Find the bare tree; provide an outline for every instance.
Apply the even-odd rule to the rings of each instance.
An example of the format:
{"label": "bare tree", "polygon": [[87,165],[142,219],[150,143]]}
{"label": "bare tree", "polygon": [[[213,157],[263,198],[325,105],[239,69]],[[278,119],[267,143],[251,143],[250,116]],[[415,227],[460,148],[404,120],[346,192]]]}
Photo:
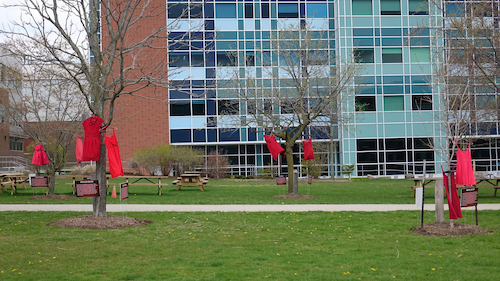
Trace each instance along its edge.
{"label": "bare tree", "polygon": [[[220,93],[228,93],[228,99],[219,103],[219,111],[223,114],[222,123],[231,121],[241,125],[248,126],[262,132],[273,134],[284,142],[288,174],[291,176],[294,168],[293,147],[296,141],[301,138],[306,130],[314,130],[322,126],[330,127],[332,120],[336,123],[342,123],[341,110],[343,99],[353,92],[352,86],[354,78],[360,72],[360,66],[354,63],[352,56],[347,57],[347,61],[342,61],[328,48],[329,41],[321,38],[328,38],[321,35],[325,31],[309,30],[305,25],[300,26],[282,26],[270,40],[274,50],[270,51],[262,50],[262,74],[256,73],[254,68],[246,68],[246,72],[242,73],[238,67],[228,67],[229,79],[218,85]],[[252,54],[241,57],[235,52],[232,56],[232,66],[252,66],[259,57],[255,58]],[[293,194],[293,177],[289,176],[288,193]],[[261,75],[265,82],[256,78]]]}
{"label": "bare tree", "polygon": [[[446,169],[451,170],[458,149],[455,140],[462,150],[466,150],[470,141],[489,135],[491,129],[496,128],[499,117],[498,93],[500,89],[498,77],[500,73],[499,57],[500,53],[500,42],[498,20],[499,7],[496,1],[462,2],[446,2],[435,1],[430,3],[444,18],[430,18],[431,26],[423,26],[424,30],[430,28],[435,46],[433,54],[433,59],[435,63],[435,71],[432,82],[435,88],[439,90],[439,95],[433,97],[429,95],[413,98],[413,107],[420,109],[433,109],[436,114],[436,119],[442,122],[439,128],[441,134],[426,144],[433,149],[447,165]],[[444,223],[444,213],[440,207],[441,211],[436,213],[436,220]],[[442,190],[438,193],[436,188],[436,197],[443,197]]]}
{"label": "bare tree", "polygon": [[[123,95],[143,96],[144,98],[166,100],[166,89],[169,72],[167,65],[167,50],[168,32],[177,30],[180,25],[177,19],[167,19],[167,9],[165,1],[143,0],[87,0],[83,1],[61,0],[20,0],[16,6],[21,8],[25,16],[15,23],[12,29],[3,33],[8,42],[16,53],[28,55],[36,60],[56,65],[66,72],[65,76],[71,79],[78,88],[92,114],[104,118],[103,129],[112,123],[116,100]],[[99,197],[93,197],[93,213],[95,217],[106,216],[106,188],[101,188]],[[106,180],[105,168],[106,148],[101,133],[101,149],[100,159],[97,163],[97,178],[103,187]],[[20,47],[24,41],[33,42],[45,50],[41,56],[36,50],[24,49]],[[190,4],[179,8],[177,18],[183,18],[194,10]],[[183,41],[183,38],[176,38],[175,41]],[[44,56],[47,52],[51,56]],[[7,4],[2,7],[8,8]]]}
{"label": "bare tree", "polygon": [[26,135],[33,139],[35,143],[43,143],[49,160],[46,167],[47,173],[50,177],[49,188],[49,195],[54,195],[55,187],[55,173],[61,170],[66,164],[66,158],[68,147],[74,141],[77,134],[82,132],[81,121],[87,109],[86,105],[74,83],[64,75],[65,73],[55,65],[49,64],[32,64],[26,57],[20,71],[22,73],[21,86],[14,88],[15,90],[10,96],[10,100],[7,110],[7,115],[16,126],[20,126]]}

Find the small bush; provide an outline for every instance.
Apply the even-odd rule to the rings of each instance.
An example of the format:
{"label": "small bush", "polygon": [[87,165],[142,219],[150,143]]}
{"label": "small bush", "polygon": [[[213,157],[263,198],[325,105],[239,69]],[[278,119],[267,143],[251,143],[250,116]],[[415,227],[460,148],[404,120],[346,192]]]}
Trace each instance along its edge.
{"label": "small bush", "polygon": [[92,165],[78,166],[73,168],[73,169],[71,172],[72,175],[78,175],[89,176],[93,174],[96,174],[96,165],[94,164]]}

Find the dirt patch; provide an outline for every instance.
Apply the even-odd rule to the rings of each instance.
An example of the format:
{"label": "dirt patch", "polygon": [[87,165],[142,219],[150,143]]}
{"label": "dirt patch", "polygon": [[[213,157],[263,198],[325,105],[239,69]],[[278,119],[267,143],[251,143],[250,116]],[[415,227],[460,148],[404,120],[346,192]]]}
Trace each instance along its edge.
{"label": "dirt patch", "polygon": [[136,219],[138,218],[117,216],[95,217],[92,215],[81,215],[83,216],[72,217],[59,220],[48,223],[47,225],[52,226],[56,226],[65,228],[69,228],[74,227],[86,229],[113,229],[124,228],[134,226],[148,225],[154,222],[147,220]]}
{"label": "dirt patch", "polygon": [[75,196],[67,195],[39,195],[28,198],[31,200],[46,200],[63,199],[73,199],[77,198]]}
{"label": "dirt patch", "polygon": [[415,233],[426,236],[434,236],[438,237],[443,236],[460,236],[464,235],[487,234],[491,234],[491,232],[483,229],[477,225],[473,225],[465,224],[454,222],[454,227],[450,229],[450,223],[434,223],[424,224],[423,227],[419,226],[413,229]]}
{"label": "dirt patch", "polygon": [[285,194],[281,195],[274,196],[271,198],[288,199],[314,199],[317,197],[310,195],[298,195],[288,194]]}

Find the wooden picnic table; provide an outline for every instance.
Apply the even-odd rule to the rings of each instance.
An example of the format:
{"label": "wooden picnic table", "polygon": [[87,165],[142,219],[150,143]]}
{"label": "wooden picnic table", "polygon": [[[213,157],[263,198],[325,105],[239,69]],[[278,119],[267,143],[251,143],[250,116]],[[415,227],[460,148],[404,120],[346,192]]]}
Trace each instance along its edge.
{"label": "wooden picnic table", "polygon": [[177,190],[179,190],[184,186],[197,186],[199,187],[201,191],[205,191],[204,189],[204,185],[208,184],[208,180],[207,180],[200,175],[202,174],[189,172],[187,173],[181,174],[177,179],[171,183],[177,185]]}
{"label": "wooden picnic table", "polygon": [[11,188],[11,195],[13,195],[16,191],[17,193],[17,186],[23,186],[24,189],[26,189],[26,185],[30,185],[28,176],[21,173],[7,173],[3,174],[0,174],[0,194],[3,189],[6,193],[7,191],[6,186],[10,186]]}
{"label": "wooden picnic table", "polygon": [[[500,187],[500,178],[495,178],[483,177],[481,178],[476,178],[476,184],[475,186],[465,185],[457,185],[457,188],[463,188],[461,189],[470,188],[494,188],[494,195],[496,198],[497,191]],[[422,187],[423,182],[423,178],[413,178],[414,184],[415,185],[411,186],[414,192],[414,197],[416,188],[421,187]],[[437,180],[441,180],[444,178],[426,178],[425,181],[425,187],[428,188],[434,188],[434,186],[428,186],[428,184],[436,181]],[[483,183],[483,185],[479,184]]]}
{"label": "wooden picnic table", "polygon": [[[168,176],[121,176],[116,178],[125,179],[125,182],[129,184],[129,186],[133,185],[144,186],[158,186],[158,194],[161,195],[161,187],[169,184],[163,182],[162,184],[162,179],[168,179]],[[78,176],[59,176],[62,178],[72,178],[73,182],[71,183],[66,183],[73,186],[73,194],[75,194],[76,188],[75,182],[78,180],[89,179],[88,177]],[[112,176],[107,176],[106,185],[108,195],[109,193],[109,187],[112,186],[116,187],[116,183],[110,183],[109,180]],[[153,181],[156,179],[158,182]]]}

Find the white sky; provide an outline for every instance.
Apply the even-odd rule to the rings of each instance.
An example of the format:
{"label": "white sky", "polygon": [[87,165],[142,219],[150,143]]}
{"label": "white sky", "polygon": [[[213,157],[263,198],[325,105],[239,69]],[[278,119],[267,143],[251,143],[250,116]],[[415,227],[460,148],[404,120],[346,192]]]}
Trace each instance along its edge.
{"label": "white sky", "polygon": [[[3,29],[9,29],[7,28],[10,24],[10,20],[15,20],[20,18],[22,13],[21,9],[19,8],[6,8],[0,7],[0,28]],[[19,3],[19,1],[17,0],[0,0],[1,5],[9,5]]]}

